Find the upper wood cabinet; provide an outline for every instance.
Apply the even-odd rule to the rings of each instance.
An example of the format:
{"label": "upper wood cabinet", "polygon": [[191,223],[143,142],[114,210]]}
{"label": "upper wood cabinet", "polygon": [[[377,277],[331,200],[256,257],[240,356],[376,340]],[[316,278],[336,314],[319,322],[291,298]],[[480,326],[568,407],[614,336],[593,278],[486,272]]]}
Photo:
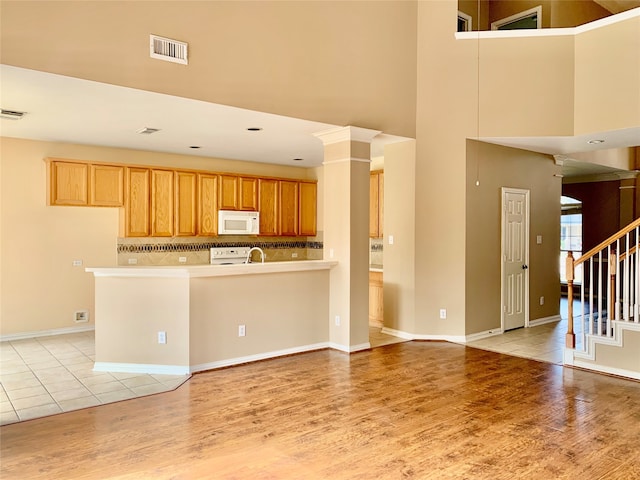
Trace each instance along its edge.
{"label": "upper wood cabinet", "polygon": [[195,236],[197,232],[197,213],[198,209],[197,184],[197,173],[189,172],[175,171],[175,236]]}
{"label": "upper wood cabinet", "polygon": [[260,226],[260,235],[274,236],[279,235],[278,221],[279,217],[279,206],[278,197],[279,193],[278,186],[278,180],[272,179],[259,179],[259,200]]}
{"label": "upper wood cabinet", "polygon": [[220,178],[219,207],[222,210],[235,210],[258,211],[258,178],[249,177],[245,177],[234,175],[222,174]]}
{"label": "upper wood cabinet", "polygon": [[151,236],[173,236],[174,230],[173,226],[174,218],[174,172],[166,170],[151,170]]}
{"label": "upper wood cabinet", "polygon": [[299,212],[298,211],[298,187],[299,183],[295,181],[279,180],[279,234],[285,236],[294,236],[298,235]]}
{"label": "upper wood cabinet", "polygon": [[299,182],[299,227],[298,234],[304,236],[315,236],[317,232],[317,184],[314,182]]}
{"label": "upper wood cabinet", "polygon": [[384,197],[384,175],[382,171],[376,171],[370,173],[370,229],[369,236],[372,238],[381,238],[383,234],[384,217],[383,213]]}
{"label": "upper wood cabinet", "polygon": [[237,210],[239,205],[238,199],[239,183],[239,177],[235,175],[228,175],[224,174],[219,177],[220,182],[219,185],[219,209],[224,210]]}
{"label": "upper wood cabinet", "polygon": [[77,163],[58,161],[52,161],[48,163],[49,169],[49,204],[54,205],[68,205],[79,206],[88,205],[88,163]]}
{"label": "upper wood cabinet", "polygon": [[89,174],[90,186],[89,190],[90,194],[90,205],[99,206],[120,207],[124,205],[124,167],[122,166],[91,164]]}
{"label": "upper wood cabinet", "polygon": [[246,177],[239,177],[239,209],[247,211],[258,211],[258,178]]}
{"label": "upper wood cabinet", "polygon": [[217,236],[218,187],[218,175],[208,174],[202,174],[198,173],[198,217],[197,234],[204,236]]}
{"label": "upper wood cabinet", "polygon": [[131,237],[148,236],[150,232],[150,170],[146,168],[126,167],[126,175],[124,225],[124,236]]}

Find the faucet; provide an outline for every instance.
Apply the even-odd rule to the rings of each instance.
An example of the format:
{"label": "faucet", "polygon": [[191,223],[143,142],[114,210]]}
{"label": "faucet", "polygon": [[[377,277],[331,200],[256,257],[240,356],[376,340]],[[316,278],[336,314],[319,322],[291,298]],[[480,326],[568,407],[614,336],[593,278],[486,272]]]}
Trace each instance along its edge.
{"label": "faucet", "polygon": [[248,252],[244,263],[246,264],[251,263],[251,255],[253,251],[259,251],[261,256],[261,263],[264,263],[265,255],[263,251],[260,247],[252,247]]}

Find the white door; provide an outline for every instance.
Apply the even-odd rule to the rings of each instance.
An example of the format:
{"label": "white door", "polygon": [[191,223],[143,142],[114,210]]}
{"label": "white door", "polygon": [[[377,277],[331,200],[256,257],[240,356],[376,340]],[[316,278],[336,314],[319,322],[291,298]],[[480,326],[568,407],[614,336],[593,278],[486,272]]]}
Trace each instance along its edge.
{"label": "white door", "polygon": [[529,221],[529,191],[502,187],[502,330],[508,330],[528,325],[528,295]]}

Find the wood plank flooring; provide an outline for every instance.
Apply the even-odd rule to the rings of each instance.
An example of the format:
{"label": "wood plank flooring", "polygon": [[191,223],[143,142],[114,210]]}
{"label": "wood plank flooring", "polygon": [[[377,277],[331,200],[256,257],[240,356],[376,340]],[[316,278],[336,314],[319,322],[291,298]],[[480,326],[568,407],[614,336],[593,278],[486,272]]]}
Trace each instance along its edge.
{"label": "wood plank flooring", "polygon": [[0,427],[1,453],[0,477],[4,480],[41,478],[54,479],[433,479],[640,479],[640,383],[443,342],[406,342],[351,355],[325,350],[199,374],[175,391]]}

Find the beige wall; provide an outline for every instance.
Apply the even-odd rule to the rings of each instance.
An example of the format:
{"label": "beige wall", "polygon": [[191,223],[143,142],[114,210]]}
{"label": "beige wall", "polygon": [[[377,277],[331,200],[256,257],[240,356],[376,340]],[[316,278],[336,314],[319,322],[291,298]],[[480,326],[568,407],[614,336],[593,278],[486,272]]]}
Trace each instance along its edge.
{"label": "beige wall", "polygon": [[[359,2],[289,1],[271,2],[229,1],[114,1],[104,2],[50,1],[4,2],[0,5],[0,55],[6,64],[234,106],[339,125],[357,125],[409,137],[414,137],[416,80],[415,69],[416,35],[415,24],[416,2],[394,1]],[[149,33],[189,42],[189,66],[149,59]]]}
{"label": "beige wall", "polygon": [[[406,181],[415,177],[416,142],[411,140],[405,142],[390,144],[385,147],[384,200],[384,272],[383,276],[384,310],[384,327],[403,332],[415,332],[415,251],[416,247],[415,198],[415,183]],[[389,244],[389,235],[394,237],[394,244]]]}
{"label": "beige wall", "polygon": [[[92,323],[94,314],[93,277],[84,271],[85,266],[116,266],[119,208],[51,207],[46,205],[46,171],[44,158],[48,156],[119,163],[127,163],[270,175],[294,178],[315,178],[317,170],[292,167],[284,167],[252,162],[244,162],[129,150],[2,138],[0,146],[1,189],[0,200],[2,205],[1,226],[0,322],[2,335],[81,326],[73,321],[74,311],[89,309]],[[83,260],[83,267],[72,267],[73,260]]]}
{"label": "beige wall", "polygon": [[640,124],[640,34],[640,16],[628,20],[579,34],[575,40],[575,134],[579,135],[594,132],[636,127]]}
{"label": "beige wall", "polygon": [[[561,178],[553,176],[561,171],[550,156],[516,149],[469,141],[469,155],[467,159],[466,196],[466,226],[466,335],[500,328],[501,306],[501,187],[525,189],[530,191],[529,271],[529,319],[533,320],[556,316],[559,311],[560,290],[558,257],[559,251]],[[479,160],[480,185],[476,186]],[[537,235],[542,235],[542,244],[536,244]],[[541,306],[539,300],[542,295],[546,302]]]}

